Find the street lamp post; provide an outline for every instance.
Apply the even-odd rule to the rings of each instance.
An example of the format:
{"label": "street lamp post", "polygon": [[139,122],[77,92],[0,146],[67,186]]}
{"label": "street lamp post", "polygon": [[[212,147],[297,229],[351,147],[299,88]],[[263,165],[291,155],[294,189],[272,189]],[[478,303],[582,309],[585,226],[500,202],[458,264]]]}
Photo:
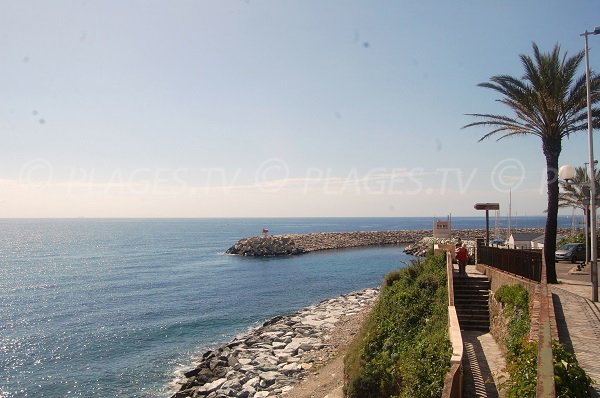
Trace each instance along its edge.
{"label": "street lamp post", "polygon": [[[558,173],[560,178],[566,182],[567,186],[573,184],[581,187],[582,196],[582,203],[586,216],[591,213],[591,207],[592,201],[591,190],[597,181],[588,178],[588,181],[578,183],[574,184],[573,181],[576,175],[575,169],[570,165],[567,164],[560,167]],[[598,285],[597,274],[595,265],[597,261],[597,257],[594,231],[596,227],[596,221],[590,218],[589,223],[586,219],[586,227],[585,231],[586,241],[586,262],[587,260],[587,245],[589,241],[589,245],[592,262],[591,272],[592,292],[592,298],[597,302]],[[590,238],[588,241],[588,227],[590,227]]]}
{"label": "street lamp post", "polygon": [[499,210],[499,203],[476,203],[474,207],[477,210],[485,210],[486,212],[486,246],[489,246],[489,210]]}
{"label": "street lamp post", "polygon": [[598,302],[598,285],[597,262],[597,248],[596,197],[596,186],[593,147],[593,134],[591,100],[591,89],[590,76],[589,59],[588,36],[600,34],[600,25],[591,32],[586,31],[580,35],[585,39],[586,76],[587,102],[588,130],[589,160],[590,192],[590,227],[591,231],[590,235],[591,264],[592,263],[591,273],[592,291],[592,301]]}

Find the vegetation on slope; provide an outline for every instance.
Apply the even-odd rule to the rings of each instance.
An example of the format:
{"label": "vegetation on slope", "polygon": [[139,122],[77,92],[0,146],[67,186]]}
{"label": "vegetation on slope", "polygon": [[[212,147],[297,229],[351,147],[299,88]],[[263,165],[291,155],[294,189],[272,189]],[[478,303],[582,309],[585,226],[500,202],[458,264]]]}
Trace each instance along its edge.
{"label": "vegetation on slope", "polygon": [[423,260],[413,261],[408,267],[391,273],[386,276],[380,296],[368,319],[348,351],[345,360],[345,382],[344,391],[347,397],[357,398],[364,397],[433,397],[440,396],[445,376],[450,366],[451,346],[447,333],[448,314],[447,309],[447,282],[444,256],[430,256]]}
{"label": "vegetation on slope", "polygon": [[[520,285],[503,285],[496,291],[495,296],[498,301],[503,304],[503,314],[509,321],[508,329],[509,335],[506,342],[507,350],[507,368],[510,378],[504,385],[507,397],[535,397],[537,378],[537,342],[528,340],[527,336],[530,326],[528,307],[529,302],[527,290]],[[557,341],[553,341],[553,353],[555,388],[557,397],[586,397],[590,396],[588,391],[592,381],[578,364],[574,354],[570,353]]]}

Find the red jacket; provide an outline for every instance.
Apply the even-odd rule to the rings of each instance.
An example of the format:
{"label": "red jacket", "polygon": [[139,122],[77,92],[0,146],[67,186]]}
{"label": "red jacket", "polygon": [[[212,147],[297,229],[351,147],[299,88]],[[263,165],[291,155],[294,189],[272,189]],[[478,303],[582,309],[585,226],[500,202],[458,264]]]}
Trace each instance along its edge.
{"label": "red jacket", "polygon": [[456,249],[456,256],[457,260],[462,261],[467,261],[468,259],[468,251],[466,248],[462,247]]}

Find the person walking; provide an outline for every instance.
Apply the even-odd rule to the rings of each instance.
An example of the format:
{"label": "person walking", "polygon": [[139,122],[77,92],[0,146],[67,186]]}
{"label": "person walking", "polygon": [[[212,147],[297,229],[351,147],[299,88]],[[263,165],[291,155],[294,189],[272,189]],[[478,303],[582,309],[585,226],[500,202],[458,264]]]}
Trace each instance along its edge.
{"label": "person walking", "polygon": [[460,247],[456,248],[456,256],[459,268],[459,276],[466,276],[466,266],[468,259],[468,251],[465,243],[463,243]]}

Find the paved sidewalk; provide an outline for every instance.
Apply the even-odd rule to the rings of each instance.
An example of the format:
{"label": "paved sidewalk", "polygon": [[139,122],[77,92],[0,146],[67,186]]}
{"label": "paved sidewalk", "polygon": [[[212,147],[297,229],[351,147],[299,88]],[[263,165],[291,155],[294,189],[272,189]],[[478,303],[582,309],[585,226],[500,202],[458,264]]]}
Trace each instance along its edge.
{"label": "paved sidewalk", "polygon": [[503,396],[498,387],[501,383],[507,380],[507,375],[503,370],[506,366],[506,362],[500,350],[498,345],[490,333],[484,333],[476,331],[461,331],[464,345],[464,355],[463,359],[464,371],[464,392],[463,396],[467,397],[488,398],[495,398]]}
{"label": "paved sidewalk", "polygon": [[549,285],[553,295],[553,300],[560,341],[570,350],[576,354],[579,364],[594,381],[592,396],[600,398],[600,304],[591,301],[591,285],[588,281],[589,275],[582,277],[582,275],[570,275],[565,270],[572,269],[572,265],[557,264],[557,272],[559,280],[559,285]]}

